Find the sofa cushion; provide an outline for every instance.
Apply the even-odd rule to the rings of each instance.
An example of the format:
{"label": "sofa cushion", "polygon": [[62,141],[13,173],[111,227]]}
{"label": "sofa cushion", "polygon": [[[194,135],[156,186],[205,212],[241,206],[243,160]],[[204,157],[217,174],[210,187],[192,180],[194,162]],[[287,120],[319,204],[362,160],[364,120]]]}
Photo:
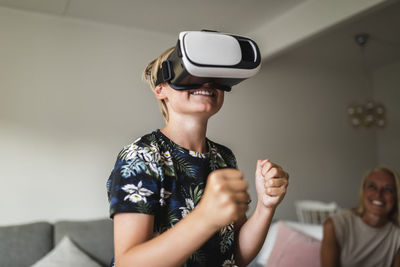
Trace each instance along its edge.
{"label": "sofa cushion", "polygon": [[283,222],[278,222],[278,230],[275,242],[265,267],[295,267],[299,266],[316,267],[320,267],[320,251],[321,241],[294,229],[290,227]]}
{"label": "sofa cushion", "polygon": [[100,220],[70,221],[59,221],[54,224],[54,240],[57,245],[64,236],[68,236],[79,248],[91,257],[103,265],[108,267],[113,255],[113,222],[109,219],[98,219]]}
{"label": "sofa cushion", "polygon": [[288,226],[306,235],[314,238],[318,240],[322,240],[323,234],[323,226],[321,225],[300,223],[300,222],[285,220],[281,220],[272,223],[268,232],[268,234],[262,248],[257,256],[249,266],[250,267],[260,266],[264,266],[268,259],[274,246],[274,245],[278,231],[279,225],[282,222]]}
{"label": "sofa cushion", "polygon": [[88,256],[81,250],[65,235],[63,238],[52,251],[51,251],[43,258],[31,266],[34,267],[69,267],[73,266],[74,267],[102,267],[98,263],[93,260]]}
{"label": "sofa cushion", "polygon": [[46,222],[38,222],[34,223],[10,226],[4,226],[0,227],[0,266],[11,266],[15,267],[24,266],[30,266],[48,253],[53,247],[53,226]]}

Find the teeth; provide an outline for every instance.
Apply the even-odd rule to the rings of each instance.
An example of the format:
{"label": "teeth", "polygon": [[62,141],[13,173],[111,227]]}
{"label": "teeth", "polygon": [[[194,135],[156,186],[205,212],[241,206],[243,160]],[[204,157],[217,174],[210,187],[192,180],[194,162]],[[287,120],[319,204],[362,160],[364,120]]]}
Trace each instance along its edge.
{"label": "teeth", "polygon": [[207,95],[212,96],[213,94],[212,92],[204,90],[201,90],[197,91],[191,92],[191,94],[196,95]]}
{"label": "teeth", "polygon": [[384,205],[383,204],[383,202],[377,200],[373,200],[372,203],[372,204],[380,206]]}

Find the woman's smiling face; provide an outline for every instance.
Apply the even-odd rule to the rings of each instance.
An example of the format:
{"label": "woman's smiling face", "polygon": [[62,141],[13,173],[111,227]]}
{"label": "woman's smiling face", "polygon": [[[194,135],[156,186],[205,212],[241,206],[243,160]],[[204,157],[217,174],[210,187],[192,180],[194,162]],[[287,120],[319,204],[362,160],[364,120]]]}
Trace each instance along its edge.
{"label": "woman's smiling face", "polygon": [[364,186],[364,195],[363,200],[365,209],[365,213],[389,219],[389,215],[392,211],[395,205],[396,201],[396,187],[394,177],[390,174],[386,172],[382,171],[376,171],[372,172],[366,180]]}

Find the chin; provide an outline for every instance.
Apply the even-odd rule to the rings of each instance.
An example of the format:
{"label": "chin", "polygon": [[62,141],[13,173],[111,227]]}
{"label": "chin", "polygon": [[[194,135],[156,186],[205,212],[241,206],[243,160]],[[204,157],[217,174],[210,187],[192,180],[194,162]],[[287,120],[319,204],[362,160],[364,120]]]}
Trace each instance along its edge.
{"label": "chin", "polygon": [[373,214],[380,217],[385,218],[383,217],[388,217],[390,212],[383,208],[372,207],[368,207],[367,209],[366,207],[366,211],[371,214]]}
{"label": "chin", "polygon": [[220,107],[216,108],[218,107],[212,106],[205,104],[206,105],[202,105],[202,107],[199,107],[198,111],[201,112],[211,114],[209,115],[214,115],[216,113],[220,110]]}

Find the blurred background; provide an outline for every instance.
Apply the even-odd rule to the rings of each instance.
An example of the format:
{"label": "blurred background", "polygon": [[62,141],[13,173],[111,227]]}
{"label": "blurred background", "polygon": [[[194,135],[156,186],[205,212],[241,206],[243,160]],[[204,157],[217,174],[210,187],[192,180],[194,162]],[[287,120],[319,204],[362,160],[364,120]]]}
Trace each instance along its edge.
{"label": "blurred background", "polygon": [[258,42],[263,58],[262,69],[256,76],[241,83],[226,95],[224,107],[209,123],[208,137],[231,148],[237,157],[238,163],[250,184],[250,192],[255,200],[254,173],[257,159],[268,158],[284,167],[290,174],[290,185],[287,195],[277,210],[276,219],[296,219],[295,202],[299,200],[314,200],[337,203],[340,207],[349,208],[356,205],[360,181],[365,171],[381,163],[400,170],[400,29],[400,2],[387,0],[339,1],[295,0],[221,0],[217,1],[151,0],[142,1],[114,0],[0,0],[0,212],[0,225],[46,220],[103,218],[108,216],[108,204],[105,185],[119,151],[138,137],[165,125],[151,90],[140,78],[145,65],[168,47],[175,46],[179,31],[210,29],[247,36]]}

